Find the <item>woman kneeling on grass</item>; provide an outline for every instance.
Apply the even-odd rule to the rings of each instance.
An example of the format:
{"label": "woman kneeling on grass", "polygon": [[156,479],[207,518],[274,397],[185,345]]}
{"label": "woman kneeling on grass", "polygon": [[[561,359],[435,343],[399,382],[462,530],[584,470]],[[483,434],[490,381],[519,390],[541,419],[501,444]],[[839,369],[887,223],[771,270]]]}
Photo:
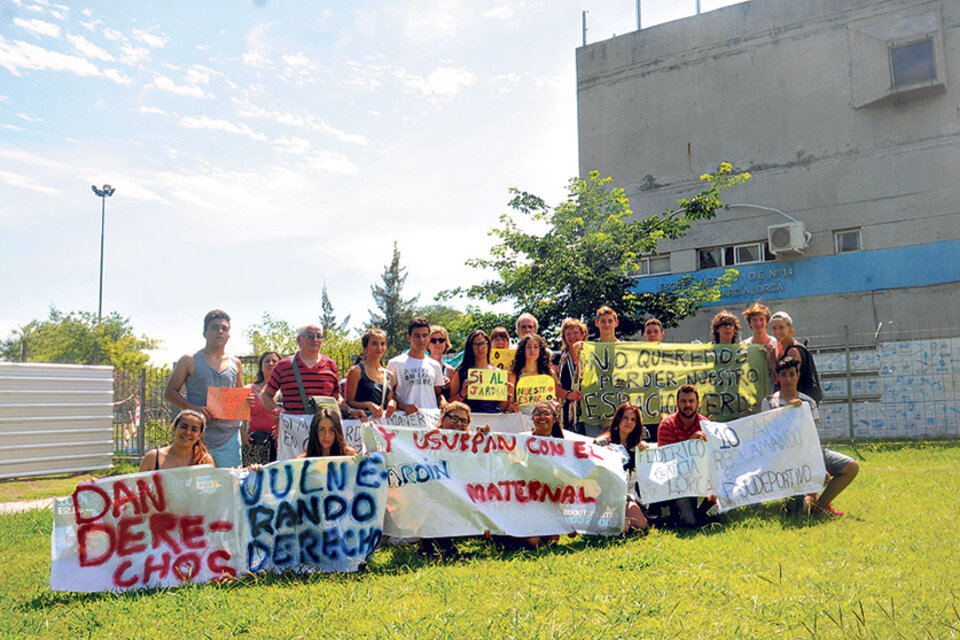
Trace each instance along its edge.
{"label": "woman kneeling on grass", "polygon": [[306,449],[304,453],[300,455],[295,459],[321,457],[350,456],[358,455],[357,451],[346,444],[341,417],[338,411],[324,406],[315,414],[311,423]]}
{"label": "woman kneeling on grass", "polygon": [[154,449],[147,452],[140,463],[139,472],[174,468],[205,464],[215,464],[201,439],[206,423],[205,416],[200,412],[187,409],[178,413],[173,422],[173,442],[168,446]]}
{"label": "woman kneeling on grass", "polygon": [[640,411],[636,406],[630,403],[623,403],[617,409],[612,419],[609,431],[596,439],[596,444],[604,446],[616,446],[621,448],[626,452],[627,458],[623,468],[628,472],[628,489],[626,513],[625,532],[641,531],[647,528],[647,520],[641,508],[636,489],[636,483],[632,476],[635,470],[635,451],[647,449],[648,445],[641,438],[643,431]]}

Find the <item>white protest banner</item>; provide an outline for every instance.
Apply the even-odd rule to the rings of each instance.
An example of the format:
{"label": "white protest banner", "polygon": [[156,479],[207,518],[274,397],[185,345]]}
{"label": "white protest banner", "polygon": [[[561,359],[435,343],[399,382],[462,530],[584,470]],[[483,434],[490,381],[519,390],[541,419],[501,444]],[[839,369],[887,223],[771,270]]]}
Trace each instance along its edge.
{"label": "white protest banner", "polygon": [[488,434],[446,430],[423,431],[399,427],[367,426],[361,432],[368,450],[384,452],[389,488],[384,533],[398,537],[442,537],[490,533],[517,536],[549,535],[574,532],[617,536],[624,528],[626,479],[619,453],[586,442],[512,434]]}
{"label": "white protest banner", "polygon": [[708,438],[711,476],[720,512],[742,506],[806,493],[819,492],[823,487],[826,473],[818,435],[809,405],[803,404],[760,413],[726,423],[703,421],[702,427]]}
{"label": "white protest banner", "polygon": [[386,476],[382,456],[310,459],[271,464],[247,476],[244,470],[218,469],[205,465],[126,475],[79,484],[71,498],[55,500],[50,583],[52,590],[85,591],[123,590],[175,586],[185,582],[198,583],[231,578],[249,571],[292,569],[300,571],[353,571],[368,558],[380,541],[386,500]]}
{"label": "white protest banner", "polygon": [[55,499],[50,582],[51,589],[81,592],[176,586],[187,581],[198,583],[237,576],[242,549],[237,527],[240,508],[235,477],[231,471],[205,465],[113,477],[79,484],[71,498]]}
{"label": "white protest banner", "polygon": [[306,444],[309,434],[309,430],[313,415],[301,415],[282,413],[279,417],[278,425],[277,460],[281,461],[291,459],[304,453],[306,449]]}
{"label": "white protest banner", "polygon": [[651,447],[645,450],[636,452],[636,476],[640,498],[644,504],[651,504],[683,497],[706,497],[714,494],[710,473],[708,443],[698,439],[693,439],[660,447]]}
{"label": "white protest banner", "polygon": [[369,418],[365,421],[354,419],[343,419],[343,426],[346,443],[358,451],[363,451],[362,446],[361,429],[363,425],[369,423],[390,426],[402,426],[420,428],[435,428],[440,421],[440,409],[421,409],[409,414],[402,411],[395,411],[390,417]]}
{"label": "white protest banner", "polygon": [[354,571],[369,558],[381,540],[387,490],[383,456],[376,454],[369,457],[312,458],[274,463],[249,473],[240,483],[238,492],[242,503],[240,524],[244,546],[242,571],[284,570],[338,572]]}
{"label": "white protest banner", "polygon": [[532,431],[533,424],[531,417],[521,413],[487,413],[471,412],[471,422],[474,427],[483,426],[490,426],[493,432],[502,433],[523,433]]}

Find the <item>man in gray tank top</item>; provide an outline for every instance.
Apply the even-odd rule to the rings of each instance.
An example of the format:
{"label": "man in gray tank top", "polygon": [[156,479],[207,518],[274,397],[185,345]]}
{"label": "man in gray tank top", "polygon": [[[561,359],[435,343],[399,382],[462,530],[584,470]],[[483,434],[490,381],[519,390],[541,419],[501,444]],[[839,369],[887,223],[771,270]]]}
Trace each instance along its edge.
{"label": "man in gray tank top", "polygon": [[[169,380],[164,395],[165,399],[181,409],[190,409],[203,413],[208,420],[203,435],[203,442],[217,467],[228,467],[241,466],[241,440],[247,442],[249,437],[242,421],[217,419],[206,406],[208,387],[244,387],[240,360],[225,353],[225,347],[230,335],[230,316],[222,310],[212,310],[205,316],[203,334],[206,341],[204,348],[194,354],[186,354],[179,359]],[[247,401],[253,405],[253,395],[251,391]],[[181,392],[185,388],[186,396]]]}

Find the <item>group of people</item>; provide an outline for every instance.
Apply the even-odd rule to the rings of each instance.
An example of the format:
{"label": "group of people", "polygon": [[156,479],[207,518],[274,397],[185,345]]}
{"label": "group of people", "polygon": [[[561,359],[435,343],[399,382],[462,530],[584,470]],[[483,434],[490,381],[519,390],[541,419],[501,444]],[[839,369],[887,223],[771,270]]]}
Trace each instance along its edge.
{"label": "group of people", "polygon": [[[379,419],[400,411],[409,414],[425,409],[440,409],[439,429],[469,430],[475,414],[521,411],[516,392],[517,382],[528,376],[549,376],[554,380],[557,401],[541,401],[529,407],[533,435],[562,438],[565,430],[596,438],[598,444],[622,448],[627,472],[633,470],[635,452],[655,444],[661,446],[705,436],[702,430],[699,392],[692,384],[678,387],[675,412],[655,424],[643,425],[640,408],[628,402],[618,406],[607,428],[591,431],[579,418],[582,346],[588,338],[587,324],[572,317],[561,323],[561,349],[553,354],[539,333],[536,317],[526,312],[516,319],[517,344],[508,376],[507,400],[474,399],[467,392],[468,371],[498,368],[491,362],[493,349],[511,349],[510,332],[504,327],[470,332],[458,368],[441,359],[451,349],[447,330],[419,316],[407,325],[408,350],[384,363],[388,336],[379,328],[367,328],[361,339],[363,354],[348,371],[342,394],[338,365],[322,352],[323,328],[315,324],[302,325],[297,334],[298,351],[286,357],[272,350],[262,354],[246,400],[250,405],[250,422],[217,418],[206,405],[207,387],[245,387],[240,361],[224,351],[230,336],[230,317],[224,310],[213,310],[204,317],[204,348],[179,358],[167,386],[164,397],[181,410],[174,420],[172,444],[148,451],[141,464],[142,471],[198,464],[232,467],[270,462],[276,458],[277,423],[280,412],[312,416],[304,457],[357,455],[345,441],[342,417]],[[772,314],[766,306],[756,302],[742,313],[753,334],[741,343],[762,345],[778,391],[763,401],[763,410],[808,402],[815,416],[822,396],[813,359],[806,347],[796,340],[792,317],[782,310]],[[647,505],[634,491],[627,504],[627,530],[644,530],[650,522],[690,527],[709,523],[713,499],[686,498],[659,505]],[[830,503],[857,475],[859,463],[845,455],[823,449],[829,480],[821,494],[798,497],[792,504],[809,512],[839,514]],[[710,323],[715,345],[741,344],[739,318],[724,309]],[[618,315],[610,306],[601,306],[594,319],[598,342],[617,342]],[[643,339],[654,344],[665,340],[663,322],[652,317],[643,324]],[[528,540],[535,547],[541,540]]]}

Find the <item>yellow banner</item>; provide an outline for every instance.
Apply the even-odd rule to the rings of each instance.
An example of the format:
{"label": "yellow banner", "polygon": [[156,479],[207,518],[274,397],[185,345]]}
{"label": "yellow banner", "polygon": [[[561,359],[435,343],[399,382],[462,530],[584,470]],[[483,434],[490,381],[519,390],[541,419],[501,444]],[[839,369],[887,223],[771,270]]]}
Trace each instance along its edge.
{"label": "yellow banner", "polygon": [[508,399],[507,376],[507,371],[488,369],[468,369],[466,398],[473,400],[489,400],[504,401]]}
{"label": "yellow banner", "polygon": [[494,348],[492,352],[490,359],[491,364],[504,371],[509,371],[514,361],[516,350],[515,348],[501,349]]}
{"label": "yellow banner", "polygon": [[607,425],[619,404],[629,401],[640,408],[644,424],[654,424],[676,410],[676,390],[682,384],[693,384],[700,394],[700,412],[716,421],[725,421],[759,412],[761,400],[773,390],[764,348],[757,345],[724,345],[635,342],[601,343],[586,342],[581,358],[584,368],[581,390],[584,396],[581,405],[584,422],[589,425]]}
{"label": "yellow banner", "polygon": [[532,405],[543,400],[554,400],[556,397],[556,387],[554,378],[548,375],[525,376],[518,381],[516,388],[516,398],[518,403],[522,406]]}

